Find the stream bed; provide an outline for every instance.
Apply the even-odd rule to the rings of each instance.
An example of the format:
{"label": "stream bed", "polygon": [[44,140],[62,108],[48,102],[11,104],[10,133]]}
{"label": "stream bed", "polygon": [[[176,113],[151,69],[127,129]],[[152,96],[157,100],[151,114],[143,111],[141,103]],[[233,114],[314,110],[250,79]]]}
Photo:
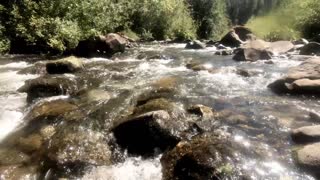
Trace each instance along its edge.
{"label": "stream bed", "polygon": [[[97,131],[105,136],[111,136],[109,132],[112,122],[130,111],[133,102],[136,97],[153,88],[154,84],[174,81],[176,94],[172,98],[180,109],[187,109],[190,105],[201,104],[207,106],[222,114],[231,114],[216,123],[209,124],[215,128],[227,132],[232,136],[233,141],[243,145],[245,152],[239,150],[236,167],[250,173],[246,175],[247,179],[263,179],[298,180],[315,179],[295,165],[291,151],[293,146],[289,133],[291,129],[309,125],[318,124],[309,116],[320,111],[320,102],[317,98],[307,97],[279,96],[270,91],[266,86],[285,74],[289,68],[299,65],[301,61],[291,59],[287,57],[274,57],[271,64],[264,61],[251,62],[237,62],[232,60],[232,56],[217,56],[214,49],[196,50],[184,50],[185,44],[145,44],[140,47],[131,49],[123,54],[114,56],[112,59],[100,58],[83,59],[85,63],[85,68],[84,72],[62,75],[70,79],[76,79],[82,88],[93,90],[92,101],[83,100],[82,96],[72,95],[67,95],[45,98],[30,103],[26,102],[27,94],[16,91],[23,85],[26,80],[37,78],[41,74],[17,74],[21,70],[32,66],[37,62],[41,62],[41,57],[17,56],[13,55],[1,57],[0,66],[0,138],[2,142],[0,148],[0,179],[49,179],[67,178],[89,180],[161,180],[163,176],[161,161],[162,152],[150,157],[144,157],[128,152],[124,149],[117,150],[113,163],[102,165],[96,165],[78,169],[76,173],[67,174],[75,169],[67,167],[55,168],[46,168],[46,159],[35,160],[36,152],[23,151],[23,156],[39,163],[31,163],[27,160],[23,163],[25,168],[10,176],[10,172],[16,172],[11,169],[17,169],[10,158],[4,158],[6,150],[19,152],[20,146],[15,143],[11,143],[10,139],[22,138],[18,132],[25,127],[29,127],[24,120],[33,107],[39,104],[56,100],[67,100],[77,105],[78,109],[82,114],[80,121],[69,123],[54,121],[54,126],[60,130],[77,129],[89,134],[92,130]],[[217,69],[214,73],[206,71],[196,71],[186,68],[190,62],[201,64],[207,68]],[[239,74],[239,70],[254,72],[253,76],[243,76]],[[235,175],[225,179],[241,179]],[[182,114],[178,117],[189,117],[181,110]],[[249,156],[253,151],[260,156]]]}

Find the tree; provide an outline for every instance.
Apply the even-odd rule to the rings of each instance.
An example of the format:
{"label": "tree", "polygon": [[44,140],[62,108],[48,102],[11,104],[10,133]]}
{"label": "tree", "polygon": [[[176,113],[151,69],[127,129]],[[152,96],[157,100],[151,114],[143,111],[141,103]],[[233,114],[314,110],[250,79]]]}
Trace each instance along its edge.
{"label": "tree", "polygon": [[228,29],[228,20],[226,12],[226,4],[224,0],[187,0],[190,5],[192,11],[192,15],[196,23],[197,27],[197,33],[198,37],[203,38],[209,38],[218,39],[225,30]]}

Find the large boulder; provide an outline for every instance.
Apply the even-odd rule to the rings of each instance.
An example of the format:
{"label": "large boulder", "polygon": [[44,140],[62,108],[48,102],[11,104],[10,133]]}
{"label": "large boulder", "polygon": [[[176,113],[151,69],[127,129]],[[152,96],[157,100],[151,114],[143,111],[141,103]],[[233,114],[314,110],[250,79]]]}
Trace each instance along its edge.
{"label": "large boulder", "polygon": [[320,167],[320,143],[315,143],[317,144],[313,144],[307,145],[302,148],[295,151],[295,156],[297,164],[303,168],[304,169],[312,173],[318,177],[319,177],[320,173],[319,171]]}
{"label": "large boulder", "polygon": [[129,40],[125,37],[115,33],[110,33],[104,36],[98,36],[92,39],[81,41],[76,49],[76,54],[80,56],[90,57],[91,56],[111,56],[116,53],[119,52],[124,52],[126,47],[129,43]]}
{"label": "large boulder", "polygon": [[233,59],[237,61],[251,61],[264,60],[268,60],[272,58],[272,54],[268,49],[268,48],[270,45],[271,44],[262,40],[256,40],[254,41],[250,41],[245,44],[240,48],[237,50]]}
{"label": "large boulder", "polygon": [[38,78],[30,80],[25,81],[25,83],[22,87],[17,90],[20,92],[28,93],[27,100],[29,103],[38,98],[42,98],[47,97],[62,95],[69,95],[73,94],[78,90],[77,83],[75,80],[67,78],[68,77],[62,76],[43,76]]}
{"label": "large boulder", "polygon": [[308,60],[303,63],[297,67],[290,69],[286,76],[270,84],[268,87],[276,93],[282,94],[286,93],[293,94],[317,95],[319,95],[320,91],[320,59],[318,58],[314,58],[309,60]]}
{"label": "large boulder", "polygon": [[238,27],[235,27],[220,40],[220,44],[225,45],[223,46],[234,47],[238,47],[246,41],[250,39],[251,39],[251,35],[253,34],[251,30],[245,27],[241,26],[236,26]]}
{"label": "large boulder", "polygon": [[319,56],[320,54],[320,43],[312,42],[310,42],[310,43],[306,45],[300,49],[300,55],[315,55]]}
{"label": "large boulder", "polygon": [[277,55],[285,53],[293,49],[294,45],[289,41],[284,41],[268,42],[261,40],[251,40],[253,41],[248,41],[244,44],[237,50],[235,55],[233,59],[239,61],[251,61],[264,60],[268,60],[272,58],[272,55]]}
{"label": "large boulder", "polygon": [[291,134],[292,140],[298,143],[302,143],[317,142],[317,141],[320,142],[320,125],[316,125],[318,126],[311,126],[303,127],[296,129],[292,130]]}
{"label": "large boulder", "polygon": [[175,121],[166,111],[161,110],[157,111],[151,112],[118,122],[116,123],[113,129],[113,132],[117,142],[122,148],[127,150],[131,154],[147,156],[151,156],[158,152],[159,153],[174,147],[180,140],[181,138],[179,134],[182,132],[185,126],[184,122],[180,121]]}
{"label": "large boulder", "polygon": [[188,49],[205,49],[206,47],[206,45],[197,40],[189,42],[188,42],[185,48]]}
{"label": "large boulder", "polygon": [[46,63],[46,69],[47,73],[52,74],[56,74],[73,73],[79,71],[83,69],[83,64],[82,60],[73,56],[54,61],[49,61],[51,62]]}

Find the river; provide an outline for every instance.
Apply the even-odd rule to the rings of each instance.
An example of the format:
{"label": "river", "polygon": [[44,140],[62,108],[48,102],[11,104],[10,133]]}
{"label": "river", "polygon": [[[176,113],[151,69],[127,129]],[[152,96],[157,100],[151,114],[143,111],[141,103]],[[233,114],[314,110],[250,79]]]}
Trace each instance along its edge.
{"label": "river", "polygon": [[[112,59],[96,58],[85,59],[85,72],[79,75],[88,78],[83,83],[94,88],[109,92],[114,102],[107,105],[115,106],[107,108],[106,116],[95,116],[105,118],[98,121],[107,121],[128,106],[122,104],[127,102],[123,92],[131,92],[138,93],[149,88],[150,84],[162,78],[174,78],[178,83],[179,96],[175,97],[182,104],[203,104],[219,111],[227,109],[235,113],[243,115],[250,119],[246,125],[241,125],[228,121],[222,122],[219,126],[231,132],[235,141],[243,143],[250,151],[262,148],[266,156],[263,160],[253,157],[241,156],[241,162],[238,166],[253,172],[251,179],[279,179],[284,180],[291,179],[295,180],[314,179],[295,165],[291,154],[292,142],[289,135],[290,129],[314,124],[310,117],[310,113],[320,112],[320,102],[316,98],[304,97],[280,96],[273,93],[266,86],[279,78],[291,67],[298,66],[302,62],[285,57],[273,57],[273,64],[260,61],[251,63],[234,61],[231,56],[217,56],[214,49],[196,50],[184,50],[185,44],[172,44],[168,45],[160,44],[145,44],[138,48],[131,49],[123,55],[119,55]],[[17,92],[18,88],[23,85],[25,80],[35,78],[40,75],[26,75],[16,74],[20,70],[31,66],[40,59],[13,55],[1,57],[0,66],[0,140],[3,140],[23,124],[23,118],[30,110],[31,105],[26,102],[26,94]],[[160,159],[161,155],[147,159],[123,153],[124,161],[110,166],[100,166],[84,170],[82,180],[101,180],[105,179],[112,180],[161,180],[162,175]],[[218,69],[218,72],[212,73],[205,71],[194,71],[185,67],[190,61],[200,63],[207,67]],[[237,69],[245,69],[256,73],[251,77],[245,77],[238,74]],[[145,57],[152,56],[156,57],[149,60]],[[74,75],[65,75],[74,79]],[[91,106],[99,106],[99,104],[91,104]],[[59,98],[73,98],[64,96]],[[88,113],[92,111],[88,107]]]}

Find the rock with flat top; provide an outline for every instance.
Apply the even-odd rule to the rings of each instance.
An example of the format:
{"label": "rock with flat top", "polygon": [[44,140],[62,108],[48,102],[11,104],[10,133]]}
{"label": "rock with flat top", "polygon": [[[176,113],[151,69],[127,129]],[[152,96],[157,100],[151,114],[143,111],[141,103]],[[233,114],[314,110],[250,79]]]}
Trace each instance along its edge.
{"label": "rock with flat top", "polygon": [[317,141],[320,142],[320,125],[316,125],[318,126],[309,126],[303,127],[293,130],[292,129],[291,136],[294,142],[298,143],[302,143],[317,142]]}

